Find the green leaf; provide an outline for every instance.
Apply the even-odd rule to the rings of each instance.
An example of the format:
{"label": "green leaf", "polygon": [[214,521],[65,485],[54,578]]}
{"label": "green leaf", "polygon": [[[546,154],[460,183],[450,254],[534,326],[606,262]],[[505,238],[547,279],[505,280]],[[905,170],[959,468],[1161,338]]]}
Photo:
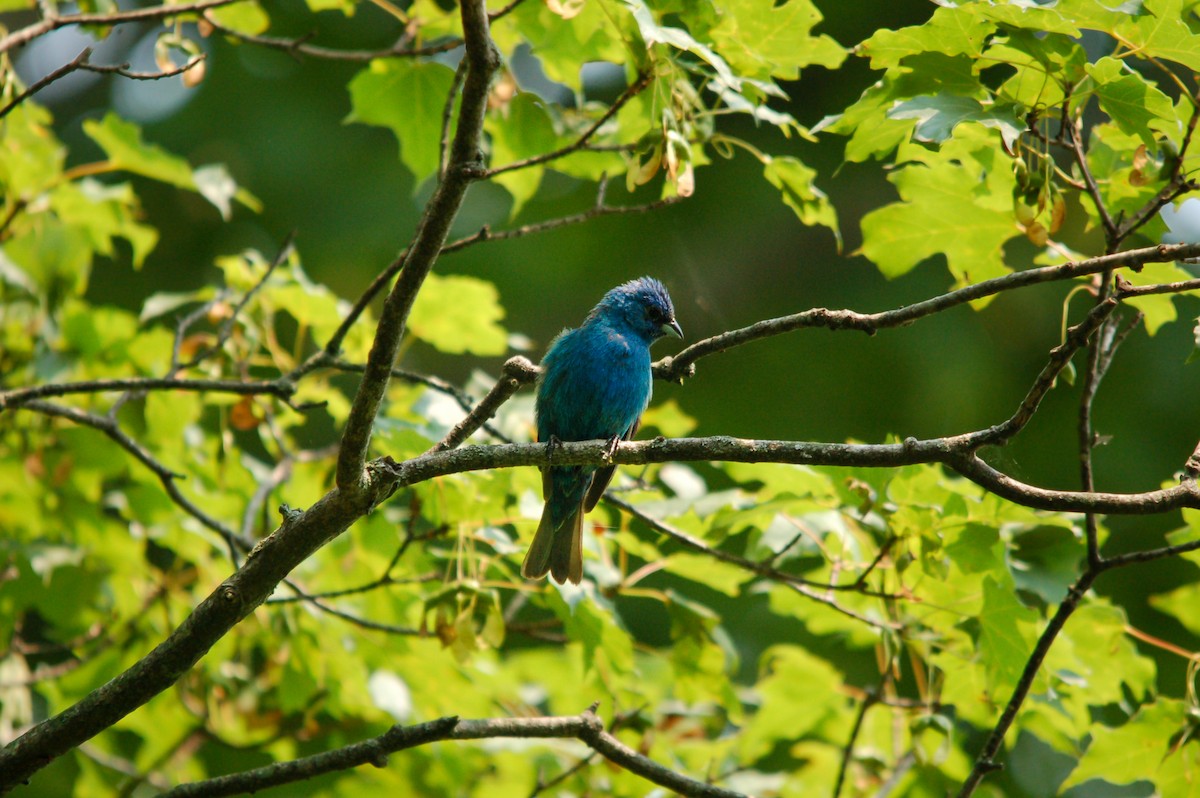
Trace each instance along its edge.
{"label": "green leaf", "polygon": [[185,189],[199,192],[221,211],[223,218],[228,219],[230,213],[229,198],[234,197],[253,210],[259,207],[257,199],[250,193],[239,189],[223,167],[214,165],[199,168],[194,172],[185,159],[169,153],[158,146],[143,141],[139,127],[109,112],[101,121],[85,120],[83,126],[86,133],[106,152],[112,168],[133,173]]}
{"label": "green leaf", "polygon": [[643,431],[649,428],[653,428],[666,437],[682,437],[693,431],[697,425],[696,419],[689,415],[681,408],[676,400],[672,398],[647,409],[641,417],[641,427]]}
{"label": "green leaf", "polygon": [[[545,100],[530,92],[521,92],[515,96],[501,113],[488,115],[485,128],[492,139],[492,166],[501,166],[550,152],[557,148],[558,137]],[[544,167],[539,165],[502,173],[493,180],[506,188],[514,198],[509,218],[515,217],[523,207],[536,193],[544,173]]]}
{"label": "green leaf", "polygon": [[826,196],[813,182],[817,172],[791,156],[768,158],[764,165],[764,175],[770,183],[781,191],[784,203],[791,207],[801,222],[807,225],[819,224],[828,228],[833,232],[840,246],[841,238],[835,210]]}
{"label": "green leaf", "polygon": [[1200,634],[1200,616],[1194,611],[1200,601],[1200,583],[1188,583],[1170,592],[1152,595],[1149,600],[1150,605],[1160,611],[1175,618],[1185,627],[1194,634]]}
{"label": "green leaf", "polygon": [[1186,706],[1180,701],[1161,697],[1155,702],[1144,706],[1124,725],[1114,728],[1094,723],[1091,730],[1091,743],[1076,767],[1059,788],[1062,792],[1092,779],[1100,779],[1113,784],[1127,784],[1141,780],[1152,780],[1170,750],[1172,737],[1183,728]]}
{"label": "green leaf", "polygon": [[[1178,317],[1175,300],[1179,298],[1180,294],[1151,294],[1144,296],[1130,298],[1127,302],[1143,313],[1143,322],[1148,334],[1152,336],[1165,324],[1175,321]],[[1174,262],[1165,264],[1149,264],[1138,272],[1128,271],[1122,274],[1134,285],[1148,285],[1189,280],[1193,276]]]}
{"label": "green leaf", "polygon": [[775,77],[785,80],[797,80],[802,67],[820,65],[832,70],[840,66],[846,55],[846,50],[828,35],[813,36],[811,32],[823,17],[810,0],[793,0],[773,5],[751,0],[724,0],[719,8],[720,21],[711,32],[712,40],[731,65],[739,74],[761,78]]}
{"label": "green leaf", "polygon": [[1069,15],[1061,9],[1066,3],[1060,3],[1055,6],[1040,6],[1032,4],[1018,3],[998,5],[978,3],[971,6],[971,11],[1009,28],[1024,28],[1039,34],[1057,33],[1076,39],[1081,33]]}
{"label": "green leaf", "polygon": [[130,184],[105,185],[89,177],[74,183],[65,183],[57,187],[51,195],[51,205],[60,220],[84,232],[96,253],[110,257],[114,255],[113,241],[123,237],[130,245],[132,252],[132,265],[139,270],[158,241],[158,231],[154,228],[136,221],[142,211]]}
{"label": "green leaf", "polygon": [[1122,131],[1140,137],[1147,147],[1154,148],[1157,144],[1151,125],[1155,122],[1169,122],[1174,125],[1176,118],[1175,109],[1169,97],[1150,83],[1139,73],[1129,68],[1126,62],[1110,57],[1106,57],[1086,67],[1088,75],[1096,82],[1095,92],[1101,107],[1113,120]]}
{"label": "green leaf", "polygon": [[1130,694],[1140,700],[1155,691],[1156,667],[1152,659],[1139,653],[1137,646],[1128,633],[1129,621],[1123,609],[1098,599],[1078,607],[1063,630],[1061,645],[1057,641],[1047,660],[1047,669],[1058,675],[1067,675],[1090,705],[1125,702]]}
{"label": "green leaf", "polygon": [[344,121],[381,126],[391,130],[399,142],[401,160],[414,176],[414,192],[429,177],[437,171],[439,164],[442,114],[453,79],[453,70],[439,63],[401,60],[376,60],[352,79],[349,85],[352,110]]}
{"label": "green leaf", "polygon": [[1144,14],[1119,26],[1118,33],[1127,42],[1130,49],[1141,57],[1153,57],[1176,62],[1185,66],[1194,72],[1200,71],[1200,35],[1194,34],[1184,20],[1183,0],[1145,0],[1142,8],[1150,14]]}
{"label": "green leaf", "polygon": [[1200,745],[1190,739],[1187,744],[1171,751],[1156,773],[1155,785],[1162,798],[1200,798],[1200,780],[1195,775],[1200,772]]}
{"label": "green leaf", "polygon": [[902,200],[870,212],[862,220],[863,245],[861,252],[876,264],[884,276],[892,278],[905,274],[923,260],[936,254],[943,254],[957,284],[965,284],[1003,275],[1009,271],[1003,259],[1003,244],[1018,233],[1011,212],[981,206],[979,197],[983,167],[976,163],[958,163],[944,159],[928,165],[910,165],[889,175],[889,180],[896,185]]}
{"label": "green leaf", "polygon": [[411,333],[442,351],[454,354],[499,355],[507,350],[507,333],[498,323],[504,315],[495,286],[491,283],[477,278],[455,275],[443,277],[431,273],[426,279],[412,309],[408,321],[408,328]]}
{"label": "green leaf", "polygon": [[1006,37],[997,37],[995,43],[984,51],[982,58],[984,63],[1001,65],[1015,71],[1001,85],[996,94],[1000,98],[1028,109],[1043,109],[1055,106],[1065,99],[1065,84],[1078,85],[1085,77],[1084,69],[1088,61],[1086,52],[1079,43],[1066,36],[1054,34],[1046,35],[1027,30],[1014,30]]}
{"label": "green leaf", "polygon": [[762,675],[754,690],[759,695],[759,707],[747,723],[739,739],[743,758],[752,762],[765,755],[779,742],[792,744],[830,718],[840,717],[847,721],[846,701],[841,692],[842,677],[830,664],[795,646],[779,645],[769,649],[763,654],[760,666]]}
{"label": "green leaf", "polygon": [[50,128],[52,118],[46,109],[32,102],[25,102],[12,109],[4,119],[3,135],[0,135],[0,184],[9,195],[30,197],[56,182],[62,173],[66,150]]}
{"label": "green leaf", "polygon": [[872,69],[882,69],[899,65],[906,57],[921,53],[935,52],[953,56],[957,55],[978,56],[988,35],[995,30],[995,24],[976,12],[973,4],[963,7],[940,7],[933,14],[929,21],[922,25],[906,27],[898,30],[879,30],[859,46],[859,53],[870,58]]}
{"label": "green leaf", "polygon": [[959,124],[969,121],[977,122],[986,127],[998,130],[1007,148],[1011,150],[1017,139],[1025,131],[1025,124],[1012,105],[987,107],[971,97],[944,94],[935,96],[924,96],[898,103],[887,112],[887,118],[901,120],[915,119],[919,121],[912,136],[917,140],[939,143],[948,139]]}
{"label": "green leaf", "polygon": [[258,2],[239,2],[209,10],[207,13],[212,15],[220,25],[245,34],[254,35],[260,34],[267,30],[270,24],[269,18]]}
{"label": "green leaf", "polygon": [[1018,602],[1011,584],[1002,584],[990,575],[983,582],[983,605],[979,617],[979,652],[987,668],[989,682],[994,692],[1009,688],[1017,682],[1032,650],[1032,645],[1025,632],[1030,632],[1037,613]]}
{"label": "green leaf", "polygon": [[740,78],[736,76],[724,59],[709,47],[699,42],[687,31],[681,28],[663,25],[658,22],[648,5],[642,0],[622,0],[632,15],[648,50],[657,44],[664,44],[678,50],[693,53],[711,66],[719,78],[727,85],[737,89],[740,85]]}
{"label": "green leaf", "polygon": [[85,120],[83,124],[84,130],[106,153],[114,168],[126,171],[173,185],[180,188],[195,190],[196,186],[191,167],[184,158],[169,153],[156,145],[146,143],[142,140],[140,127],[109,112],[101,121]]}
{"label": "green leaf", "polygon": [[736,566],[699,553],[682,552],[670,555],[665,562],[666,570],[689,580],[699,583],[733,598],[740,594],[742,585],[754,578],[754,574]]}

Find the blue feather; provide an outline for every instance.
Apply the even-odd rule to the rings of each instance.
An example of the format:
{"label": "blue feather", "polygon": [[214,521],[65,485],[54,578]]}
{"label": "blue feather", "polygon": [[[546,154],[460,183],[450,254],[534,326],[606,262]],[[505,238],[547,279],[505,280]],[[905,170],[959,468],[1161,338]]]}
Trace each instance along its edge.
{"label": "blue feather", "polygon": [[[668,333],[682,337],[668,293],[660,281],[645,276],[611,289],[588,315],[579,328],[565,330],[552,341],[543,360],[536,395],[538,439],[544,442],[628,438],[633,434],[652,394],[650,345]],[[613,468],[589,466],[544,468],[543,485],[546,503],[540,524],[521,571],[526,578],[539,578],[549,572],[559,583],[569,580],[578,584],[582,578],[582,516],[593,506],[612,475]]]}

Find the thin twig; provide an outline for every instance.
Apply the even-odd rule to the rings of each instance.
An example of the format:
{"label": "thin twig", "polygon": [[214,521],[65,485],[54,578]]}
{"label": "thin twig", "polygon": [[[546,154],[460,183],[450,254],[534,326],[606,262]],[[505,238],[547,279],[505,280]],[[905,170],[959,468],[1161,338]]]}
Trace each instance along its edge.
{"label": "thin twig", "polygon": [[1038,639],[1026,663],[1010,699],[976,759],[973,767],[958,794],[958,798],[969,798],[988,774],[1004,766],[995,759],[1006,735],[1031,688],[1043,661],[1057,636],[1090,588],[1099,572],[1090,566],[1071,587]]}
{"label": "thin twig", "polygon": [[600,128],[612,118],[628,102],[644,90],[649,84],[654,74],[648,70],[641,73],[595,122],[590,126],[572,143],[556,150],[486,170],[484,176],[488,178],[508,172],[553,161],[575,152],[584,147]]}
{"label": "thin twig", "polygon": [[183,65],[158,72],[140,72],[130,71],[130,64],[112,65],[93,65],[88,62],[93,49],[86,47],[71,61],[31,84],[0,109],[0,118],[7,116],[12,110],[32,96],[53,83],[76,71],[87,71],[100,74],[113,74],[135,80],[155,80],[177,76],[195,67],[205,59],[204,55],[195,56]]}
{"label": "thin twig", "polygon": [[[284,263],[293,250],[296,231],[292,230],[285,238],[273,259],[268,263],[266,268],[250,288],[245,292],[218,329],[217,340],[210,346],[198,353],[187,363],[182,364],[177,368],[186,369],[196,366],[221,349],[231,336],[238,318],[255,295],[262,289],[276,269]],[[287,377],[281,379],[281,384],[287,384]]]}
{"label": "thin twig", "polygon": [[1114,251],[1120,240],[1117,226],[1108,210],[1098,186],[1090,170],[1080,137],[1080,132],[1075,121],[1068,115],[1070,93],[1068,89],[1062,120],[1062,130],[1065,134],[1065,140],[1072,152],[1089,194],[1100,218],[1105,232],[1108,252]]}
{"label": "thin twig", "polygon": [[449,167],[430,199],[403,261],[399,276],[384,303],[367,363],[343,430],[336,471],[336,484],[341,491],[360,491],[367,488],[368,481],[364,473],[372,430],[397,356],[410,310],[423,283],[440,254],[469,186],[484,173],[479,152],[492,75],[500,65],[500,55],[490,37],[487,16],[482,0],[460,4],[465,40],[465,58],[468,63]]}
{"label": "thin twig", "polygon": [[880,683],[865,695],[859,705],[849,737],[842,750],[842,755],[831,798],[840,798],[846,775],[853,756],[853,750],[859,735],[866,715],[870,708],[877,703],[890,678],[890,670],[885,670]]}
{"label": "thin twig", "polygon": [[193,3],[166,4],[110,13],[86,13],[52,16],[13,32],[0,39],[0,53],[6,52],[60,28],[74,25],[109,26],[132,22],[157,20],[201,12],[236,3],[242,0],[201,0]]}
{"label": "thin twig", "polygon": [[213,379],[186,379],[167,377],[134,377],[127,378],[99,379],[68,383],[51,383],[11,389],[0,393],[0,411],[16,407],[34,400],[60,396],[125,391],[175,390],[193,392],[227,393],[238,395],[270,395],[285,400],[295,393],[295,386],[278,380],[249,382],[237,380]]}
{"label": "thin twig", "polygon": [[182,494],[175,482],[184,476],[171,470],[158,461],[148,450],[122,430],[113,419],[89,413],[80,409],[39,400],[34,400],[18,405],[18,409],[64,418],[79,424],[99,430],[132,455],[158,477],[165,491],[174,503],[203,525],[216,533],[225,541],[236,564],[236,551],[250,551],[252,545],[232,529],[207,513]]}

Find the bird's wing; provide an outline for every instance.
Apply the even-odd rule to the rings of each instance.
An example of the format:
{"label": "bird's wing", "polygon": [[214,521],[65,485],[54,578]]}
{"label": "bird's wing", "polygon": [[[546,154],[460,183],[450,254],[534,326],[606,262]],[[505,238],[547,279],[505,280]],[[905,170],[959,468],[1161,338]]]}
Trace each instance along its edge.
{"label": "bird's wing", "polygon": [[[592,477],[592,481],[584,500],[584,511],[589,512],[594,508],[610,483],[615,471],[616,465],[610,465],[597,470]],[[621,438],[627,441],[633,438],[640,426],[640,415]]]}

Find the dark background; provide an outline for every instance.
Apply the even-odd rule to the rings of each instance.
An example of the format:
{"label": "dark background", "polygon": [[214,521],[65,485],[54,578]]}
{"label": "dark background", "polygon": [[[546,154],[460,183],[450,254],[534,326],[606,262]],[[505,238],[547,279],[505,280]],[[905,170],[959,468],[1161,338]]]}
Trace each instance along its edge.
{"label": "dark background", "polygon": [[[390,131],[342,122],[350,110],[346,83],[362,65],[308,60],[214,38],[207,41],[207,77],[198,89],[98,80],[80,92],[45,95],[76,163],[101,157],[80,126],[111,107],[142,109],[145,138],[198,164],[221,162],[264,203],[261,215],[239,208],[228,225],[204,199],[146,181],[136,181],[149,221],[163,233],[161,243],[139,273],[120,258],[93,271],[92,299],[136,309],[150,291],[190,289],[216,280],[213,258],[252,246],[270,255],[293,229],[307,273],[352,299],[406,244],[429,188],[415,190]],[[535,358],[558,329],[575,324],[607,288],[642,274],[654,274],[670,287],[688,342],[769,317],[820,306],[876,312],[945,292],[951,279],[939,258],[890,283],[857,250],[861,215],[896,198],[878,164],[841,164],[842,139],[828,135],[814,145],[726,117],[729,131],[778,154],[794,154],[821,171],[820,184],[837,206],[846,243],[840,253],[829,230],[803,227],[745,154],[699,169],[695,197],[658,213],[606,219],[513,241],[482,244],[442,259],[438,272],[477,275],[498,285],[509,329],[532,337]],[[683,386],[657,384],[656,398],[674,398],[700,423],[696,433],[825,441],[881,441],[888,435],[927,437],[968,431],[994,423],[1011,414],[1059,338],[1065,285],[1047,285],[1002,296],[981,312],[964,307],[871,338],[855,332],[801,331],[702,360],[696,377]],[[1113,438],[1095,454],[1099,489],[1140,492],[1172,480],[1200,436],[1200,368],[1186,365],[1198,303],[1183,298],[1179,321],[1150,338],[1139,329],[1123,347],[1095,403],[1095,429]],[[1049,487],[1077,488],[1076,388],[1060,384],[1027,430],[993,460],[1018,479]],[[1098,586],[1127,608],[1135,625],[1194,649],[1200,642],[1144,604],[1147,592],[1165,592],[1196,571],[1178,560],[1108,574]],[[814,67],[788,88],[791,114],[808,126],[848,105],[875,79],[864,61],[851,56],[837,73]],[[818,29],[850,47],[879,29],[920,23],[934,10],[931,2],[819,2],[827,20]],[[318,16],[316,43],[357,49],[388,46],[399,36],[400,24],[372,5],[361,4],[352,19],[330,11]],[[594,202],[594,187],[552,175],[514,224],[573,213]],[[507,225],[508,197],[498,187],[476,186],[455,230],[460,234]],[[462,380],[475,368],[495,374],[503,358],[446,357],[417,344],[402,365]],[[1179,518],[1111,519],[1110,551],[1153,545]],[[313,18],[301,3],[266,3],[276,36],[310,32]],[[1164,690],[1182,691],[1183,663],[1159,656]],[[125,27],[105,45],[109,53],[137,53],[138,29]],[[615,204],[653,200],[658,184],[631,198],[616,179],[609,195]],[[1014,242],[1009,263],[1030,266],[1033,249]],[[59,64],[81,49],[64,38]],[[655,352],[668,355],[681,344],[666,340]]]}

